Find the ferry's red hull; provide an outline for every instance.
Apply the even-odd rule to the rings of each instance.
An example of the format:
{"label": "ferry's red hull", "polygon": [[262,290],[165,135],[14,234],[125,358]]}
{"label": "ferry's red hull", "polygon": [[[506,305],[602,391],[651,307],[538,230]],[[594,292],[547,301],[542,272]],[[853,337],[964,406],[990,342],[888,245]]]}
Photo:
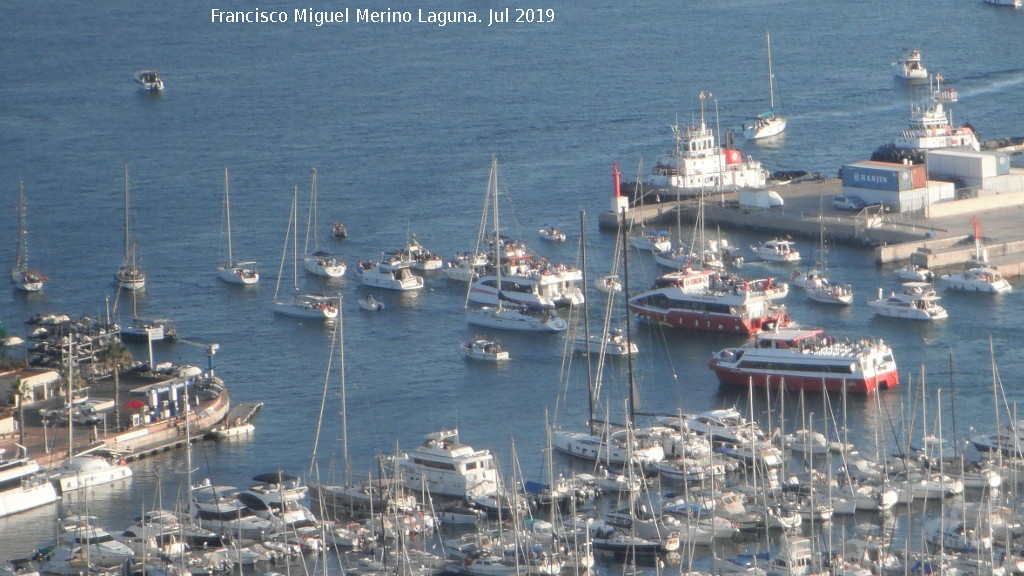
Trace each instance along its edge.
{"label": "ferry's red hull", "polygon": [[663,311],[633,307],[633,311],[642,318],[674,329],[737,334],[752,335],[765,330],[789,325],[791,319],[784,313],[773,314],[761,317],[745,319],[739,316],[674,309]]}
{"label": "ferry's red hull", "polygon": [[875,376],[848,378],[821,376],[810,376],[803,374],[791,374],[752,372],[736,369],[720,365],[714,357],[709,363],[709,367],[715,372],[720,383],[745,387],[752,385],[757,388],[765,388],[822,392],[841,393],[845,390],[849,394],[869,394],[880,388],[895,388],[898,384],[899,378],[896,370],[881,373]]}

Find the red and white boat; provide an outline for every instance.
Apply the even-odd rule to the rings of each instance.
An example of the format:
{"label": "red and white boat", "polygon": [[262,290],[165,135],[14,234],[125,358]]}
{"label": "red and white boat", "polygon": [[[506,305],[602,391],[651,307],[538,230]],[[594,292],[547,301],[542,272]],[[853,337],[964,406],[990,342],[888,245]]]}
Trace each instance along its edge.
{"label": "red and white boat", "polygon": [[[742,153],[728,144],[717,141],[713,129],[705,120],[705,103],[712,95],[701,92],[700,97],[700,122],[686,126],[672,125],[674,144],[672,149],[658,158],[643,186],[644,193],[658,195],[662,197],[693,197],[717,191],[734,191],[751,188],[763,188],[767,185],[768,173],[759,162],[743,157]],[[620,189],[631,194],[637,183],[625,183]]]}
{"label": "red and white boat", "polygon": [[788,292],[788,284],[771,279],[747,280],[709,270],[689,270],[662,275],[652,288],[629,299],[629,309],[646,320],[678,329],[719,332],[750,335],[767,329],[786,326],[791,321],[783,306],[775,304],[774,300],[784,298]]}
{"label": "red and white boat", "polygon": [[712,356],[708,364],[722,384],[802,390],[868,394],[879,388],[892,388],[898,385],[898,372],[892,349],[880,339],[842,340],[827,336],[819,329],[782,329],[760,334],[740,347],[723,349]]}

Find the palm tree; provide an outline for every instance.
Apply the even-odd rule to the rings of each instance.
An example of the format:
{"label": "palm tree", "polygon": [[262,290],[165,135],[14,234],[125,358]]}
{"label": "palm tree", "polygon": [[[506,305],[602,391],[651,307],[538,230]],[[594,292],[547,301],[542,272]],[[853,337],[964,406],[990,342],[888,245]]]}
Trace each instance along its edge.
{"label": "palm tree", "polygon": [[114,383],[114,420],[116,429],[120,430],[120,409],[121,407],[119,399],[119,373],[122,367],[129,365],[132,361],[132,355],[130,350],[120,341],[111,341],[102,351],[100,357],[102,364],[105,368],[113,373]]}

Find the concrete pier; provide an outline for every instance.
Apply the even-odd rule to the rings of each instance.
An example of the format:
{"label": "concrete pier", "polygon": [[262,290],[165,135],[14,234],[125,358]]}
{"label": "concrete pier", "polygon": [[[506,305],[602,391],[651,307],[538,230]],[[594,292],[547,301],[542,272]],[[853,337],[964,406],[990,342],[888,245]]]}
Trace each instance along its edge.
{"label": "concrete pier", "polygon": [[[889,213],[878,207],[868,207],[857,213],[839,211],[832,207],[832,196],[842,194],[842,183],[838,178],[785,185],[772,188],[784,198],[784,205],[768,208],[740,207],[736,193],[709,196],[704,199],[704,220],[706,225],[749,231],[761,231],[768,235],[789,235],[817,239],[822,224],[837,242],[874,247],[876,264],[883,265],[911,261],[934,270],[954,269],[977,257],[972,216],[978,216],[981,233],[980,249],[990,263],[998,266],[1005,276],[1016,277],[1024,274],[1024,213],[1024,190],[936,204],[914,213]],[[690,223],[694,222],[699,205],[697,199],[686,200],[634,207],[626,212],[626,225],[653,224]],[[620,219],[610,211],[600,215],[601,227],[616,228]]]}

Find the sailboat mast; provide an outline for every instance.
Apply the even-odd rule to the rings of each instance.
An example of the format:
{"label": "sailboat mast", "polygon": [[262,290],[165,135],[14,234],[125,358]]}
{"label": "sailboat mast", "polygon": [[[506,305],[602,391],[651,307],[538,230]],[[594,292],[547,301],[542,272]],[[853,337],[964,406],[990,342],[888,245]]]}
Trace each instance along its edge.
{"label": "sailboat mast", "polygon": [[337,325],[339,345],[339,362],[341,402],[342,447],[344,480],[347,486],[350,480],[351,469],[348,451],[347,426],[347,407],[346,396],[344,342],[342,296],[339,294]]}
{"label": "sailboat mast", "polygon": [[19,229],[17,242],[16,269],[19,272],[24,272],[27,268],[27,242],[26,219],[26,204],[24,192],[24,181],[20,179],[19,186],[19,202],[18,206],[19,224]]}
{"label": "sailboat mast", "polygon": [[770,107],[774,113],[774,79],[772,67],[770,33],[766,30],[766,40],[768,55],[768,70],[770,94]]}
{"label": "sailboat mast", "polygon": [[[627,367],[628,367],[629,386],[627,402],[628,412],[628,424],[631,428],[635,423],[637,395],[633,370],[632,354],[628,353],[632,345],[631,334],[631,323],[629,319],[629,278],[626,233],[626,226],[620,225],[623,259],[623,291],[626,304],[626,311],[627,315],[626,326]],[[626,215],[626,211],[623,207],[621,222],[625,223]]]}
{"label": "sailboat mast", "polygon": [[499,226],[498,203],[497,156],[492,156],[492,163],[488,186],[492,193],[493,211],[493,227],[495,236],[494,241],[495,265],[497,297],[497,307],[501,310],[502,263],[501,259],[502,245],[501,235]]}
{"label": "sailboat mast", "polygon": [[583,266],[584,314],[584,327],[587,377],[588,389],[588,425],[591,435],[595,435],[594,416],[594,409],[595,401],[590,347],[591,343],[590,336],[589,311],[589,298],[586,293],[588,284],[587,275],[586,234],[586,214],[585,210],[581,210],[580,216],[581,228],[581,251]]}
{"label": "sailboat mast", "polygon": [[[292,228],[293,268],[293,283],[294,291],[298,293],[299,287],[298,283],[297,252],[297,184],[294,188],[293,196],[292,219],[293,217]],[[314,171],[314,183],[315,181],[315,169]],[[308,238],[308,227],[307,229],[307,240]]]}
{"label": "sailboat mast", "polygon": [[227,242],[227,252],[228,256],[227,265],[229,267],[233,266],[231,224],[230,207],[229,192],[228,169],[225,165],[224,172],[225,206]]}
{"label": "sailboat mast", "polygon": [[131,250],[130,241],[129,210],[129,183],[128,166],[126,162],[124,171],[125,177],[124,211],[124,239],[125,261],[126,266],[132,265],[129,255]]}

